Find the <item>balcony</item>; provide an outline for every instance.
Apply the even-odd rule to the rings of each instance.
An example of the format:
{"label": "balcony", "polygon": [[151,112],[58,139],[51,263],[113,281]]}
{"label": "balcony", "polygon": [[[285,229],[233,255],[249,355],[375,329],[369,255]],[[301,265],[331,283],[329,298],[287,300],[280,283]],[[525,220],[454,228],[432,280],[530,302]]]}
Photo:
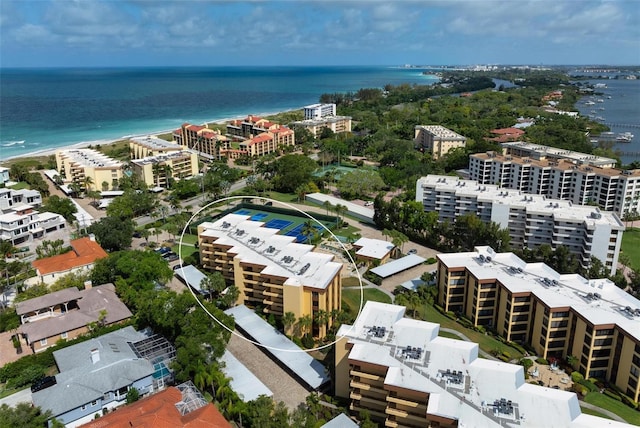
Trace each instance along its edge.
{"label": "balcony", "polygon": [[353,388],[357,388],[361,390],[362,391],[369,391],[385,395],[387,394],[387,392],[383,387],[369,384],[355,381],[352,380],[350,383],[350,387]]}
{"label": "balcony", "polygon": [[364,379],[368,379],[378,381],[383,381],[384,379],[384,375],[377,375],[359,371],[355,370],[351,370],[350,373],[351,376],[356,376],[360,377]]}
{"label": "balcony", "polygon": [[413,401],[400,398],[389,395],[387,398],[387,402],[398,404],[403,406],[410,407],[413,409],[417,409],[426,413],[426,404],[420,403]]}

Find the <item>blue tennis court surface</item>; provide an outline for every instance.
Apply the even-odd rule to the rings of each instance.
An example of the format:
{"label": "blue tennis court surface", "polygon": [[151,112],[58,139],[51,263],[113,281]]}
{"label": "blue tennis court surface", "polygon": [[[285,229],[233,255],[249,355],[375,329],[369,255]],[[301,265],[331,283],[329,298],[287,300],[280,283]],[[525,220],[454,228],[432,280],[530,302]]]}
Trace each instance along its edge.
{"label": "blue tennis court surface", "polygon": [[273,228],[281,230],[294,223],[290,221],[279,219],[272,219],[265,224],[265,227],[269,228]]}
{"label": "blue tennis court surface", "polygon": [[[288,236],[292,236],[296,237],[296,242],[300,242],[298,243],[305,242],[308,238],[308,236],[305,236],[302,232],[303,227],[304,229],[304,224],[301,224],[292,229],[283,235]],[[312,226],[319,232],[321,233],[323,232],[323,228],[317,225]]]}
{"label": "blue tennis court surface", "polygon": [[245,209],[241,209],[236,211],[233,213],[240,215],[248,215],[252,213],[248,210]]}
{"label": "blue tennis court surface", "polygon": [[257,213],[250,218],[250,220],[255,221],[260,221],[267,217],[270,214],[266,213]]}

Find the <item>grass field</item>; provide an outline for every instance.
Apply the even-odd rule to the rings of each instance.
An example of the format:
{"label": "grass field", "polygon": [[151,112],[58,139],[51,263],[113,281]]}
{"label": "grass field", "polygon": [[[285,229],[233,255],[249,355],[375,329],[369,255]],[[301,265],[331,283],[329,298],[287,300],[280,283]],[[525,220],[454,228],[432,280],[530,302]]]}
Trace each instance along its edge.
{"label": "grass field", "polygon": [[[360,289],[358,288],[342,289],[342,304],[350,307],[352,314],[357,314],[360,304]],[[363,303],[370,300],[385,303],[391,303],[391,298],[383,292],[377,289],[369,288],[365,288],[363,291],[363,297],[364,301]]]}
{"label": "grass field", "polygon": [[[478,343],[481,349],[487,352],[491,352],[498,349],[501,353],[505,351],[514,359],[519,359],[523,357],[522,353],[516,349],[501,342],[491,336],[466,328],[458,323],[442,314],[430,305],[425,304],[417,309],[418,314],[417,318],[423,320],[440,324],[443,327],[453,329],[460,332],[466,336],[472,341]],[[410,315],[413,310],[409,310]]]}
{"label": "grass field", "polygon": [[584,407],[581,406],[581,412],[585,414],[591,415],[607,419],[612,419],[600,412]]}
{"label": "grass field", "polygon": [[640,269],[640,228],[629,228],[624,231],[621,248],[621,253],[628,257],[631,261],[631,267],[634,269]]}
{"label": "grass field", "polygon": [[585,396],[584,401],[615,413],[629,423],[640,426],[640,412],[631,408],[623,403],[618,401],[598,392],[591,392]]}

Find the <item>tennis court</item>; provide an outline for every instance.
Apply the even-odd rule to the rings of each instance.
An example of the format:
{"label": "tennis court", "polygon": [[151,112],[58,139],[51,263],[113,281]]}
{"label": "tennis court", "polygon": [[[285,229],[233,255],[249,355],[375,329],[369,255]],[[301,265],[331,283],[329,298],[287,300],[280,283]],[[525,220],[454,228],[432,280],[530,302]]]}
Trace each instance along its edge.
{"label": "tennis court", "polygon": [[[250,216],[251,221],[260,221],[265,223],[265,227],[270,228],[279,229],[281,235],[295,237],[298,243],[306,242],[307,238],[302,232],[305,223],[311,219],[301,216],[283,214],[246,208],[243,208],[233,212],[236,214]],[[312,220],[314,228],[321,234],[325,231],[323,228]],[[331,227],[335,224],[332,222],[323,222],[327,227]]]}

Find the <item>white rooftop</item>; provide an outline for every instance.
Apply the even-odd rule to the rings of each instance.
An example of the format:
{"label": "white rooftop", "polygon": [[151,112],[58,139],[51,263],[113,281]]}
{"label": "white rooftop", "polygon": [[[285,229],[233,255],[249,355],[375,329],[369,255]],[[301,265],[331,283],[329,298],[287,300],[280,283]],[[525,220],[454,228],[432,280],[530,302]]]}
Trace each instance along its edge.
{"label": "white rooftop", "polygon": [[[138,165],[154,164],[159,163],[166,162],[169,160],[174,160],[186,158],[190,157],[193,152],[190,150],[179,150],[174,152],[165,153],[153,156],[150,156],[135,160],[131,160],[131,163]],[[181,149],[183,148],[179,145],[173,144]]]}
{"label": "white rooftop", "polygon": [[302,380],[307,388],[314,390],[329,382],[330,378],[323,365],[269,324],[244,305],[239,305],[225,311],[226,314],[234,317],[236,327],[245,333],[253,340],[263,346],[264,351],[270,354],[286,367],[290,373],[295,375]]}
{"label": "white rooftop", "polygon": [[392,251],[395,246],[391,243],[383,240],[362,237],[352,244],[361,248],[356,253],[356,255],[377,259],[381,259],[388,255]]}
{"label": "white rooftop", "polygon": [[[446,267],[466,267],[478,280],[487,279],[496,279],[513,293],[522,292],[531,292],[552,309],[570,307],[595,326],[614,323],[636,339],[640,341],[640,301],[618,287],[608,279],[587,279],[577,274],[560,274],[543,263],[527,263],[512,253],[497,253],[489,247],[476,247],[474,252],[441,254],[437,256]],[[486,261],[488,255],[491,261]],[[600,297],[595,297],[596,292]]]}
{"label": "white rooftop", "polygon": [[225,364],[221,369],[225,376],[230,379],[230,385],[233,390],[243,402],[248,402],[256,399],[262,395],[273,397],[272,391],[265,385],[245,366],[229,351],[225,349],[225,354],[219,359]]}
{"label": "white rooftop", "polygon": [[414,129],[421,129],[426,131],[432,134],[436,138],[440,139],[453,140],[466,140],[465,137],[447,128],[440,125],[416,125]]}
{"label": "white rooftop", "polygon": [[119,168],[123,165],[121,162],[113,159],[93,149],[67,149],[58,151],[62,156],[73,161],[77,164],[85,167],[100,168]]}
{"label": "white rooftop", "polygon": [[579,164],[586,163],[594,165],[616,165],[616,159],[609,158],[563,149],[542,145],[519,141],[517,142],[511,142],[501,143],[502,147],[507,149],[512,148],[522,150],[526,150],[540,155],[541,156],[549,156],[557,158],[567,159]]}
{"label": "white rooftop", "polygon": [[217,238],[216,243],[231,246],[230,252],[236,253],[243,261],[265,266],[261,273],[288,278],[283,284],[288,285],[307,286],[325,290],[343,265],[333,261],[334,255],[313,252],[314,246],[295,242],[295,237],[278,235],[279,229],[264,227],[264,223],[250,220],[250,215],[229,214],[214,222],[206,222],[199,225],[205,229],[201,236]]}
{"label": "white rooftop", "polygon": [[373,223],[374,210],[330,195],[321,193],[311,193],[306,196],[306,199],[311,202],[321,205],[327,200],[333,207],[339,204],[347,207],[347,214],[355,217],[362,221],[365,221],[369,223]]}
{"label": "white rooftop", "polygon": [[383,278],[386,278],[393,275],[408,269],[424,263],[426,259],[415,254],[411,254],[398,259],[394,260],[372,269],[370,271],[375,274]]}
{"label": "white rooftop", "polygon": [[[420,178],[417,182],[418,190],[422,187],[435,187],[438,191],[455,193],[456,196],[461,197],[477,198],[478,202],[491,202],[495,204],[524,208],[527,213],[537,213],[545,215],[552,215],[557,220],[585,223],[589,226],[594,226],[598,224],[607,224],[618,230],[624,230],[624,225],[615,213],[602,211],[598,207],[583,205],[575,205],[570,201],[546,198],[545,196],[525,193],[517,190],[502,188],[496,185],[480,184],[474,180],[467,180],[452,176],[434,175],[430,175]],[[416,198],[422,200],[422,193],[418,192]]]}
{"label": "white rooftop", "polygon": [[437,336],[440,326],[434,323],[404,319],[405,307],[368,301],[353,327],[342,325],[337,336],[346,336],[353,346],[349,354],[349,360],[366,362],[389,367],[384,383],[429,393],[427,413],[457,420],[459,427],[568,427],[572,428],[610,426],[621,427],[629,425],[593,417],[582,417],[576,393],[552,389],[525,383],[523,366],[478,358],[478,344]]}
{"label": "white rooftop", "polygon": [[144,136],[140,137],[135,137],[130,139],[137,143],[153,150],[182,150],[182,146],[179,145],[174,142],[167,141],[153,136]]}

